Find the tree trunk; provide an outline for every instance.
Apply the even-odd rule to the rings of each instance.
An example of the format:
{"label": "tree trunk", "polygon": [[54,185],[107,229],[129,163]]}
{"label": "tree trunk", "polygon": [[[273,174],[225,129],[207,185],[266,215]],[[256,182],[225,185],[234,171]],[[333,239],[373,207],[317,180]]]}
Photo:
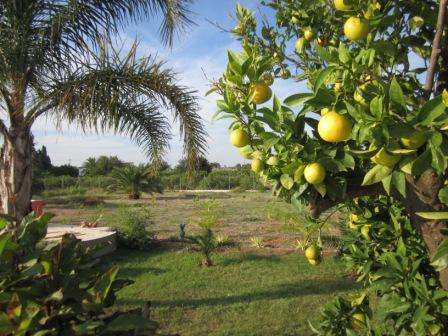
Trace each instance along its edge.
{"label": "tree trunk", "polygon": [[[422,218],[415,213],[418,212],[435,212],[444,211],[445,207],[440,201],[438,197],[438,191],[442,188],[444,179],[440,177],[432,170],[428,170],[416,180],[409,176],[407,178],[407,193],[406,206],[412,222],[415,228],[420,231],[426,244],[430,259],[434,254],[440,244],[445,238],[440,230],[447,227],[446,221],[436,220],[430,220]],[[445,290],[448,290],[448,268],[439,273],[439,279],[442,286]]]}
{"label": "tree trunk", "polygon": [[1,208],[0,212],[7,214],[15,218],[19,221],[30,212],[30,207],[32,180],[32,137],[29,130],[22,130],[18,132],[11,130],[9,136],[4,138],[3,146],[0,151],[0,198]]}

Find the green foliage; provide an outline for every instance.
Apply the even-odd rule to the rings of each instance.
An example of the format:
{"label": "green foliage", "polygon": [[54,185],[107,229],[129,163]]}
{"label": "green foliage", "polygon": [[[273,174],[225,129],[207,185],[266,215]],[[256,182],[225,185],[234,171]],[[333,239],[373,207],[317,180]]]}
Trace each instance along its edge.
{"label": "green foliage", "polygon": [[203,255],[202,266],[212,266],[211,253],[218,247],[213,230],[218,222],[219,210],[219,204],[215,199],[205,200],[206,201],[195,200],[196,216],[193,220],[202,230],[201,234],[189,237],[192,242],[197,245],[201,254]]}
{"label": "green foliage", "polygon": [[121,206],[114,214],[114,221],[117,227],[118,242],[120,247],[139,250],[146,250],[151,248],[153,244],[151,233],[149,229],[152,225],[150,209],[146,207],[139,207]]}
{"label": "green foliage", "polygon": [[83,171],[83,175],[92,176],[96,176],[101,175],[105,176],[111,173],[114,169],[123,168],[126,164],[116,156],[106,156],[102,155],[97,158],[90,157],[83,163],[82,167]]}
{"label": "green foliage", "polygon": [[[217,118],[232,119],[231,129],[238,128],[249,134],[251,149],[265,164],[259,177],[272,186],[273,192],[294,204],[309,204],[319,213],[319,204],[343,204],[355,195],[374,195],[349,206],[359,218],[349,223],[359,231],[351,230],[344,251],[346,259],[368,290],[379,297],[381,314],[375,317],[379,322],[372,332],[381,335],[438,335],[447,329],[446,293],[442,290],[436,273],[430,262],[422,236],[417,215],[433,220],[446,220],[446,212],[416,213],[417,199],[407,196],[409,190],[419,195],[418,200],[426,206],[439,209],[442,205],[424,199],[448,199],[441,183],[445,178],[448,165],[448,139],[446,131],[448,122],[447,91],[442,91],[445,84],[439,81],[438,89],[425,93],[421,74],[427,70],[414,68],[414,56],[427,64],[436,26],[438,1],[345,0],[342,4],[324,0],[266,1],[261,2],[275,11],[274,22],[264,18],[259,26],[254,13],[238,5],[236,10],[238,23],[233,32],[241,43],[241,52],[228,51],[228,65],[223,75],[209,91],[219,93]],[[297,87],[298,91],[283,100],[275,96],[271,102],[263,105],[254,105],[253,83],[263,83],[267,74],[278,80],[290,78],[290,69],[295,69],[294,80],[305,82]],[[352,304],[341,299],[330,306],[322,333],[330,335],[353,335],[358,333],[344,325]],[[318,162],[325,170],[325,179],[316,185],[304,176],[305,166]],[[345,23],[358,18],[365,20],[369,33],[358,39],[346,31]],[[446,244],[442,243],[432,264],[440,269],[446,267]],[[415,182],[423,175],[432,177],[434,181],[423,193]],[[317,117],[331,111],[332,122],[325,125],[326,117]],[[320,232],[324,221],[314,221],[314,230]],[[276,156],[278,164],[268,165],[269,158]],[[387,197],[379,197],[379,193],[393,196],[400,204]],[[440,66],[436,71],[436,76],[443,77]],[[384,190],[370,188],[381,183]],[[310,29],[316,37],[310,40]],[[434,232],[438,241],[441,234]]]}
{"label": "green foliage", "polygon": [[117,278],[118,266],[113,266],[103,271],[99,271],[97,260],[92,259],[93,250],[86,253],[80,242],[75,236],[68,234],[64,235],[60,242],[47,242],[43,240],[47,230],[47,224],[52,215],[46,214],[38,218],[28,215],[15,229],[15,224],[0,218],[0,332],[4,334],[25,335],[31,334],[38,335],[152,335],[155,330],[156,325],[136,313],[115,311],[114,306],[116,292],[132,282]]}
{"label": "green foliage", "polygon": [[146,165],[141,164],[139,165],[129,165],[123,168],[114,170],[110,175],[113,179],[113,182],[108,187],[109,191],[121,190],[125,191],[131,199],[139,199],[142,192],[152,193],[155,192],[162,193],[163,188],[158,177],[154,175]]}
{"label": "green foliage", "polygon": [[[440,288],[437,275],[430,264],[424,243],[399,205],[385,197],[380,199],[364,197],[358,199],[349,206],[352,212],[357,215],[356,220],[351,223],[352,228],[347,231],[343,253],[349,267],[357,273],[359,281],[363,282],[371,296],[376,295],[379,299],[378,313],[374,316],[379,322],[374,329],[382,335],[436,335],[448,324],[448,293]],[[365,225],[369,225],[368,234],[360,232]]]}

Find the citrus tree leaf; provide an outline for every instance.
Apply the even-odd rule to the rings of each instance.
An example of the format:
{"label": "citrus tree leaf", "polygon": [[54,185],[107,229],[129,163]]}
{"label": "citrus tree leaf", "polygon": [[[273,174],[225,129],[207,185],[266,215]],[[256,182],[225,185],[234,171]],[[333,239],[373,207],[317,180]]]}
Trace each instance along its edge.
{"label": "citrus tree leaf", "polygon": [[425,126],[427,126],[431,124],[436,118],[443,114],[445,110],[445,106],[443,103],[442,96],[438,96],[433,99],[429,101],[424,105],[419,114],[418,118],[421,124]]}
{"label": "citrus tree leaf", "polygon": [[314,97],[314,94],[312,93],[298,93],[300,94],[295,94],[288,97],[284,100],[284,104],[291,107],[296,107],[301,106],[306,102]]}
{"label": "citrus tree leaf", "polygon": [[316,94],[322,85],[327,79],[335,70],[335,67],[327,67],[319,72],[319,75],[318,75],[313,89]]}
{"label": "citrus tree leaf", "polygon": [[448,220],[448,212],[417,212],[416,214],[421,217],[426,219],[435,220]]}
{"label": "citrus tree leaf", "polygon": [[282,174],[280,181],[283,187],[288,190],[291,190],[294,184],[294,182],[293,178],[290,177],[289,174]]}
{"label": "citrus tree leaf", "polygon": [[377,165],[367,172],[362,183],[363,186],[367,185],[371,185],[377,183],[381,181],[385,178],[392,174],[392,169],[386,166],[378,165]]}
{"label": "citrus tree leaf", "polygon": [[442,188],[439,192],[438,196],[441,202],[447,204],[448,204],[448,186]]}
{"label": "citrus tree leaf", "polygon": [[435,267],[437,271],[440,271],[448,267],[448,239],[445,239],[439,246],[435,254],[432,259],[431,265]]}
{"label": "citrus tree leaf", "polygon": [[389,90],[389,94],[391,102],[399,106],[403,109],[406,109],[405,98],[402,90],[400,86],[395,77],[394,77],[391,82]]}

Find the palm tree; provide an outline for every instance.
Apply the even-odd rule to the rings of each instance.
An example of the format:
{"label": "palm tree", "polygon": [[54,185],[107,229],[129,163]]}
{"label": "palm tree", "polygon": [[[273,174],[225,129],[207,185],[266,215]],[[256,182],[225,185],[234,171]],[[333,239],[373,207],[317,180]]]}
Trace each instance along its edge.
{"label": "palm tree", "polygon": [[160,179],[156,177],[148,166],[141,164],[137,166],[133,165],[129,165],[125,167],[114,170],[111,174],[111,177],[115,180],[112,184],[108,186],[108,190],[124,190],[128,195],[130,199],[139,199],[142,192],[152,193],[155,192],[161,193],[163,190]]}
{"label": "palm tree", "polygon": [[52,118],[58,126],[63,122],[81,126],[83,130],[112,131],[130,136],[137,144],[142,146],[150,159],[154,161],[160,160],[167,148],[170,135],[170,123],[164,111],[168,109],[179,123],[186,155],[191,163],[205,148],[205,133],[199,116],[195,93],[177,83],[174,73],[152,57],[137,58],[137,43],[134,43],[127,56],[112,46],[113,37],[126,23],[159,15],[163,17],[160,30],[163,41],[168,45],[172,44],[174,34],[183,31],[190,23],[188,5],[193,0],[107,0],[5,0],[0,2],[0,133],[3,138],[3,143],[0,153],[0,188],[1,212],[21,218],[28,212],[31,195],[32,173],[32,140],[31,127],[36,120],[43,117]]}

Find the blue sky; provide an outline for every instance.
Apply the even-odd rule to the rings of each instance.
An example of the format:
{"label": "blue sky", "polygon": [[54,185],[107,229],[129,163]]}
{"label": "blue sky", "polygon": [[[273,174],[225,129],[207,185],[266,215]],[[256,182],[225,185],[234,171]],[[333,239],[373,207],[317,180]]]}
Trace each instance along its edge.
{"label": "blue sky", "polygon": [[[140,40],[139,50],[141,54],[150,54],[167,61],[168,66],[178,72],[180,82],[185,85],[197,90],[201,108],[200,112],[209,135],[207,156],[209,160],[226,165],[233,165],[244,161],[238,154],[237,150],[228,143],[228,121],[212,121],[212,115],[216,112],[215,101],[218,96],[211,96],[205,97],[205,93],[209,88],[209,84],[203,73],[210,79],[218,78],[224,70],[226,65],[227,49],[239,49],[239,43],[229,34],[223,32],[208,22],[209,20],[227,28],[232,28],[235,24],[233,15],[237,1],[231,0],[197,0],[190,9],[195,13],[193,18],[197,25],[190,28],[187,33],[177,39],[172,49],[167,48],[162,45],[157,32],[159,24],[159,20],[149,20],[132,27],[128,27],[121,33],[121,38],[127,46],[136,38]],[[33,128],[36,142],[38,147],[45,145],[51,157],[53,163],[58,165],[68,163],[80,166],[87,157],[103,155],[115,155],[126,161],[139,162],[145,162],[146,159],[139,147],[125,137],[109,133],[97,135],[93,133],[85,134],[77,129],[75,125],[66,126],[57,131],[52,120],[40,119]],[[171,148],[166,158],[170,164],[175,164],[182,156],[182,146],[177,129],[177,125],[173,125],[173,139],[171,143]],[[259,5],[259,0],[239,0],[242,5],[255,11],[259,17],[261,11],[266,15],[270,16],[270,10]],[[283,99],[287,93],[291,93],[292,89],[288,83],[282,80],[273,90]]]}

